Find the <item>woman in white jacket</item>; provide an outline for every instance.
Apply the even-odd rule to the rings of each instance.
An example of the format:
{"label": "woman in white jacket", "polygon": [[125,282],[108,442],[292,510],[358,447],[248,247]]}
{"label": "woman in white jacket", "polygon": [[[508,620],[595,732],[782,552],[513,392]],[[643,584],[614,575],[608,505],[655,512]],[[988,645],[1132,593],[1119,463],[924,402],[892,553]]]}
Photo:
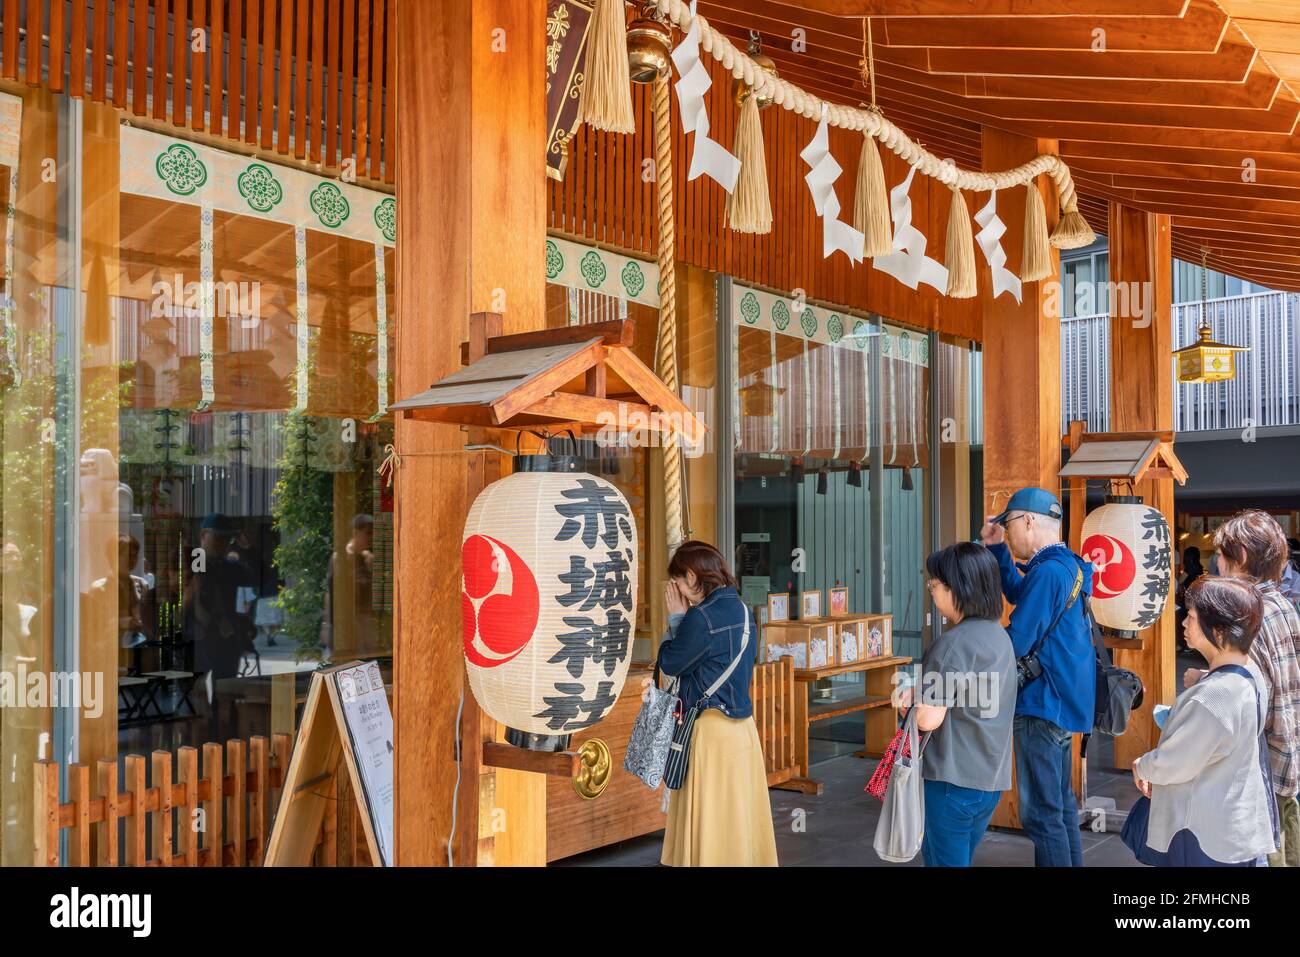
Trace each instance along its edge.
{"label": "woman in white jacket", "polygon": [[1228,578],[1202,577],[1187,592],[1188,613],[1185,632],[1189,644],[1209,662],[1208,674],[1179,697],[1170,712],[1158,747],[1136,759],[1132,767],[1135,784],[1151,800],[1143,860],[1169,866],[1255,866],[1258,859],[1277,848],[1276,814],[1268,761],[1263,755],[1262,712],[1269,690],[1248,656],[1263,614],[1260,598],[1248,583]]}

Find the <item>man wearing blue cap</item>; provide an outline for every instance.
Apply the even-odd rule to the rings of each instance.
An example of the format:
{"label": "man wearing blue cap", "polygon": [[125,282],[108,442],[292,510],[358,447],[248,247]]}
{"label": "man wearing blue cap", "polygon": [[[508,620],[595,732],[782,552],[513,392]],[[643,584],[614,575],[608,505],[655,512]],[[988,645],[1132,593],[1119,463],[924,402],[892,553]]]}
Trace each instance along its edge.
{"label": "man wearing blue cap", "polygon": [[1091,631],[1080,596],[1092,594],[1092,567],[1061,542],[1062,505],[1053,493],[1033,487],[1017,490],[1002,513],[990,518],[980,535],[999,563],[1004,595],[1014,607],[1007,630],[1012,640],[1021,681],[1014,722],[1014,746],[1021,823],[1035,846],[1035,866],[1083,866],[1076,797],[1072,789],[1072,734],[1091,732],[1094,722],[1096,667]]}

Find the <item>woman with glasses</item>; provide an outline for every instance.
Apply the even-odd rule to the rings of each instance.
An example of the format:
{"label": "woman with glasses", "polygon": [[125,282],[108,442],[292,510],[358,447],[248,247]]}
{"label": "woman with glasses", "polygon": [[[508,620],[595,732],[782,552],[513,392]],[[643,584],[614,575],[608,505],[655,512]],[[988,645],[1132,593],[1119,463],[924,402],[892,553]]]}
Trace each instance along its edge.
{"label": "woman with glasses", "polygon": [[937,609],[949,623],[924,656],[919,687],[904,692],[904,705],[916,703],[918,730],[931,733],[924,749],[923,771],[926,819],[922,855],[927,866],[968,867],[1003,791],[1011,787],[1012,729],[1016,698],[1015,660],[1011,640],[1000,623],[1003,605],[998,563],[984,546],[963,541],[931,554],[926,561],[928,587]]}

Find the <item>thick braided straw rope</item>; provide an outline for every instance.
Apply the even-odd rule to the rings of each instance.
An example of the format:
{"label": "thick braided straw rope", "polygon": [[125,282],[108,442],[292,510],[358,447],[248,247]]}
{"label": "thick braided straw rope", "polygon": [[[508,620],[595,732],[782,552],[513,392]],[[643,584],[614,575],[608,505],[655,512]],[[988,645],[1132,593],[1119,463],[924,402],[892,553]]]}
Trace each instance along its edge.
{"label": "thick braided straw rope", "polygon": [[[674,222],[670,82],[667,75],[655,78],[653,108],[658,231],[658,260],[660,308],[657,350],[658,375],[670,391],[677,393],[675,277],[675,227]],[[663,448],[664,483],[667,550],[671,556],[683,540],[681,445],[676,441],[665,441]]]}
{"label": "thick braided straw rope", "polygon": [[[1022,165],[1003,172],[989,172],[965,170],[932,154],[914,142],[900,129],[879,113],[824,101],[789,82],[766,72],[726,37],[713,29],[705,18],[697,15],[701,48],[757,93],[772,97],[775,103],[809,119],[819,120],[825,104],[827,121],[831,126],[868,133],[921,172],[957,189],[981,192],[1027,184],[1044,172],[1054,180],[1062,210],[1071,211],[1077,207],[1074,185],[1068,166],[1054,155],[1044,154]],[[689,29],[692,19],[688,3],[678,0],[657,0],[657,10],[684,31]]]}

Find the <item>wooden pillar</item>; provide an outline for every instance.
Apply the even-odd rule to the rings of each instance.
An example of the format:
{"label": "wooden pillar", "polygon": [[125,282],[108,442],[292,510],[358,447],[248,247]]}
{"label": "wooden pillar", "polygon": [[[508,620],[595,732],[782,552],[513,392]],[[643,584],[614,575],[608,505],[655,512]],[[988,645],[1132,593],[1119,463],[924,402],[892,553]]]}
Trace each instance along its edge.
{"label": "wooden pillar", "polygon": [[[986,273],[980,273],[980,288],[984,317],[984,515],[1000,513],[1015,489],[1035,485],[1059,493],[1058,473],[1061,459],[1060,410],[1060,318],[1049,305],[1059,299],[1052,294],[1059,275],[1059,258],[1053,250],[1053,274],[1041,282],[1024,283],[1021,302],[1006,294],[992,299]],[[1008,170],[1044,153],[1057,153],[1056,140],[1032,139],[987,128],[983,130],[983,161],[985,170]],[[998,215],[1008,227],[1003,242],[1010,268],[1018,272],[1022,248],[1025,190],[1018,187],[998,193]],[[1004,796],[992,819],[993,825],[1019,827],[1018,794],[1014,785]],[[1048,213],[1048,229],[1055,225],[1057,204],[1053,186],[1046,176],[1038,178]]]}
{"label": "wooden pillar", "polygon": [[[120,231],[119,151],[120,116],[112,107],[84,101],[83,123],[81,284],[84,291],[83,348],[106,351],[108,361],[82,360],[80,448],[108,451],[114,468],[121,468],[121,451],[118,433],[120,374],[114,301],[119,287],[118,239]],[[86,502],[77,520],[83,521],[80,547],[87,555],[91,581],[81,580],[82,593],[78,669],[87,674],[103,674],[102,707],[96,717],[80,711],[77,761],[93,768],[100,759],[117,759],[118,718],[119,616],[126,610],[120,605],[119,578],[131,570],[120,567],[117,538],[126,528],[110,478],[101,486],[106,490],[98,502]]]}
{"label": "wooden pillar", "polygon": [[[1170,216],[1149,213],[1111,202],[1109,214],[1110,311],[1111,427],[1114,432],[1173,429],[1172,334],[1172,262]],[[1140,633],[1143,649],[1114,651],[1115,664],[1137,672],[1147,689],[1142,708],[1133,712],[1128,732],[1114,740],[1115,767],[1127,770],[1137,757],[1154,747],[1160,735],[1151,715],[1156,703],[1171,704],[1175,697],[1175,614],[1172,594],[1158,623]],[[1174,483],[1170,477],[1141,482],[1133,491],[1163,513],[1172,532],[1174,528]]]}
{"label": "wooden pillar", "polygon": [[[470,312],[502,312],[504,333],[544,327],[545,158],[545,0],[398,0],[396,11],[397,75],[397,196],[399,212],[395,394],[404,398],[459,368]],[[473,865],[478,857],[481,739],[496,729],[479,711],[465,681],[461,633],[459,551],[464,520],[471,501],[496,464],[462,452],[466,435],[456,426],[397,419],[395,445],[405,458],[395,481],[395,842],[399,865],[447,864],[449,838],[455,866]],[[496,863],[545,863],[544,777],[503,771],[496,774],[494,815],[508,839],[496,846]],[[458,738],[463,743],[459,772],[456,763]]]}

